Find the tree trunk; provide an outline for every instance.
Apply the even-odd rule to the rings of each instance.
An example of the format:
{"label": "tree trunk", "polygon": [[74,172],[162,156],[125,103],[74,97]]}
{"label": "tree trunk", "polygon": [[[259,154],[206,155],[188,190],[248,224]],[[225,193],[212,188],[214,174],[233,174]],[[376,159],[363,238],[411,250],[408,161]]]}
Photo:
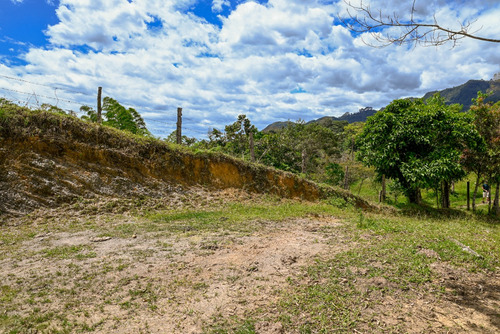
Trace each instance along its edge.
{"label": "tree trunk", "polygon": [[439,209],[439,186],[436,186],[435,190],[436,198],[436,208]]}
{"label": "tree trunk", "polygon": [[386,198],[386,178],[384,173],[382,176],[382,187],[381,194],[380,198],[381,202],[385,202]]}
{"label": "tree trunk", "polygon": [[495,191],[494,208],[494,212],[496,216],[500,216],[500,202],[499,204],[500,198],[499,198],[500,196],[499,194],[500,190],[500,182],[497,182]]}
{"label": "tree trunk", "polygon": [[447,181],[443,181],[442,184],[442,208],[446,209],[450,208],[450,186],[448,182]]}
{"label": "tree trunk", "polygon": [[301,169],[303,174],[306,174],[306,159],[307,155],[305,150],[302,150],[302,162]]}
{"label": "tree trunk", "polygon": [[365,178],[362,178],[358,189],[357,195],[359,196],[361,190],[364,182]]}
{"label": "tree trunk", "polygon": [[476,207],[475,208],[475,203],[477,192],[479,185],[480,177],[481,175],[478,171],[476,180],[475,185],[475,186],[472,198],[472,210],[475,211]]}
{"label": "tree trunk", "polygon": [[344,188],[345,190],[349,190],[349,167],[347,166],[345,167],[344,184]]}
{"label": "tree trunk", "polygon": [[418,188],[414,189],[411,189],[407,191],[407,194],[409,202],[415,204],[421,204],[422,198],[421,200],[421,196],[420,189]]}

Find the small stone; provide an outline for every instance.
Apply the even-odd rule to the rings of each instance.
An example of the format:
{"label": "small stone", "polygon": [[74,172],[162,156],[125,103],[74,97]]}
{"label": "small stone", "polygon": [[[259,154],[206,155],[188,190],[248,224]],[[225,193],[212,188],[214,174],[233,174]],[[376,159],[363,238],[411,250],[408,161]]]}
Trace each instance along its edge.
{"label": "small stone", "polygon": [[113,238],[110,237],[94,237],[96,238],[91,238],[90,241],[93,242],[104,242],[109,240]]}

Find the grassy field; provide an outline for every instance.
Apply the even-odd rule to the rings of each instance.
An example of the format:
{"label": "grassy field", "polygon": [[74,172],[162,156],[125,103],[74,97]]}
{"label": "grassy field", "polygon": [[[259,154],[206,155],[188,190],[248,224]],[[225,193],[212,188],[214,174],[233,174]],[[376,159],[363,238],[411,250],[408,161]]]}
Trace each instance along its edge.
{"label": "grassy field", "polygon": [[177,206],[149,199],[135,201],[115,199],[104,203],[85,201],[61,209],[35,213],[26,217],[4,221],[0,238],[0,332],[7,333],[348,333],[402,333],[449,332],[494,333],[500,329],[500,225],[498,220],[464,211],[449,211],[445,213],[430,209],[384,207],[372,212],[363,211],[332,201],[313,203],[278,199],[273,197],[241,195],[237,198],[203,194],[181,198]]}
{"label": "grassy field", "polygon": [[[467,182],[470,181],[470,206],[472,209],[472,198],[476,179],[474,175],[470,175],[462,180],[455,183],[454,191],[450,194],[451,209],[467,209]],[[371,179],[367,179],[362,182],[359,181],[351,185],[351,191],[356,194],[373,202],[378,202],[379,191],[381,190],[381,186],[379,182],[374,181]],[[399,207],[403,207],[407,205],[407,200],[401,192],[393,190],[391,186],[392,182],[388,179],[387,190],[387,204]],[[435,208],[437,207],[435,190],[422,190],[422,196],[423,204],[429,207]],[[476,196],[476,206],[477,212],[482,214],[487,213],[487,206],[482,204],[482,189],[480,183]]]}

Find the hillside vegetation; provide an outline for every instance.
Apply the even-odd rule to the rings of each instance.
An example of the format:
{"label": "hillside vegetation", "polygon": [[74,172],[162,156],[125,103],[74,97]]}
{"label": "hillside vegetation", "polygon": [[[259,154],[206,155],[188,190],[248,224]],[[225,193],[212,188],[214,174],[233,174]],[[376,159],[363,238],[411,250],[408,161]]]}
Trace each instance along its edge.
{"label": "hillside vegetation", "polygon": [[[377,207],[338,188],[322,186],[293,174],[221,154],[177,146],[146,136],[138,136],[76,117],[47,111],[34,111],[4,103],[0,112],[0,333],[195,333],[199,334],[246,333],[497,333],[500,329],[500,226],[496,217],[460,210],[442,210],[412,205],[397,208],[381,205]],[[317,125],[298,124],[279,138],[298,138],[309,129],[315,130],[319,138],[337,138]],[[245,123],[243,116],[235,128],[242,136],[226,137],[225,148],[239,154],[247,147],[235,145],[247,138],[240,126]],[[361,127],[331,123],[332,129],[341,128],[348,144]],[[320,148],[318,156],[323,158],[329,147]]]}
{"label": "hillside vegetation", "polygon": [[33,111],[13,105],[4,105],[0,110],[0,212],[14,214],[27,213],[38,207],[53,207],[74,201],[79,198],[93,198],[98,196],[141,197],[162,197],[192,186],[201,186],[214,189],[237,188],[251,192],[272,194],[287,198],[298,198],[314,200],[331,196],[338,196],[347,201],[353,201],[359,205],[366,206],[366,202],[342,190],[321,186],[292,174],[246,162],[218,153],[193,152],[157,139],[137,136],[108,127],[84,121],[72,116],[43,111]]}
{"label": "hillside vegetation", "polygon": [[489,94],[485,101],[494,103],[500,100],[500,80],[491,80],[487,81],[483,80],[471,80],[459,86],[449,88],[439,91],[435,91],[426,93],[423,98],[425,100],[433,96],[434,94],[439,93],[445,100],[449,104],[459,104],[463,105],[463,111],[469,110],[473,103],[473,99],[476,98],[479,91],[485,94]]}

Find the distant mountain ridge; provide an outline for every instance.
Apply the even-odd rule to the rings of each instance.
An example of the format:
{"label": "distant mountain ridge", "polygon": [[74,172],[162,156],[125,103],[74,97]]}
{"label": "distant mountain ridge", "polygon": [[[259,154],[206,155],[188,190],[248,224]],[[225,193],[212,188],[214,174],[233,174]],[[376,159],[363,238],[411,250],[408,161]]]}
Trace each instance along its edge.
{"label": "distant mountain ridge", "polygon": [[491,93],[486,100],[488,102],[494,102],[500,101],[500,80],[491,80],[487,81],[483,80],[469,80],[469,81],[461,85],[439,91],[427,92],[422,98],[427,99],[435,94],[439,92],[440,94],[445,100],[447,104],[455,104],[457,103],[463,105],[463,111],[467,111],[471,106],[473,104],[472,99],[476,98],[478,91],[485,93]]}
{"label": "distant mountain ridge", "polygon": [[[369,117],[375,114],[378,111],[370,107],[362,108],[357,112],[355,113],[351,113],[345,112],[342,116],[338,117],[330,116],[325,116],[321,118],[307,122],[306,124],[315,123],[324,123],[330,120],[335,121],[345,121],[349,123],[360,122],[364,122]],[[261,131],[263,132],[270,132],[279,130],[285,127],[289,124],[294,122],[289,121],[285,122],[275,122],[269,125]]]}
{"label": "distant mountain ridge", "polygon": [[[437,91],[428,92],[423,97],[424,100],[429,98],[438,92],[445,99],[446,104],[459,104],[463,105],[463,111],[467,111],[473,104],[472,99],[476,98],[478,91],[490,94],[486,100],[486,101],[495,103],[500,101],[500,73],[497,73],[493,79],[488,81],[484,80],[470,80],[463,84],[458,86]],[[369,117],[375,114],[378,111],[370,107],[369,107],[359,109],[359,111],[355,113],[346,113],[339,117],[327,116],[308,122],[308,124],[319,122],[320,124],[330,120],[335,121],[347,121],[348,123],[363,122]],[[289,121],[285,122],[276,122],[269,125],[261,131],[263,132],[269,132],[276,131],[285,127],[289,124],[294,122]]]}

